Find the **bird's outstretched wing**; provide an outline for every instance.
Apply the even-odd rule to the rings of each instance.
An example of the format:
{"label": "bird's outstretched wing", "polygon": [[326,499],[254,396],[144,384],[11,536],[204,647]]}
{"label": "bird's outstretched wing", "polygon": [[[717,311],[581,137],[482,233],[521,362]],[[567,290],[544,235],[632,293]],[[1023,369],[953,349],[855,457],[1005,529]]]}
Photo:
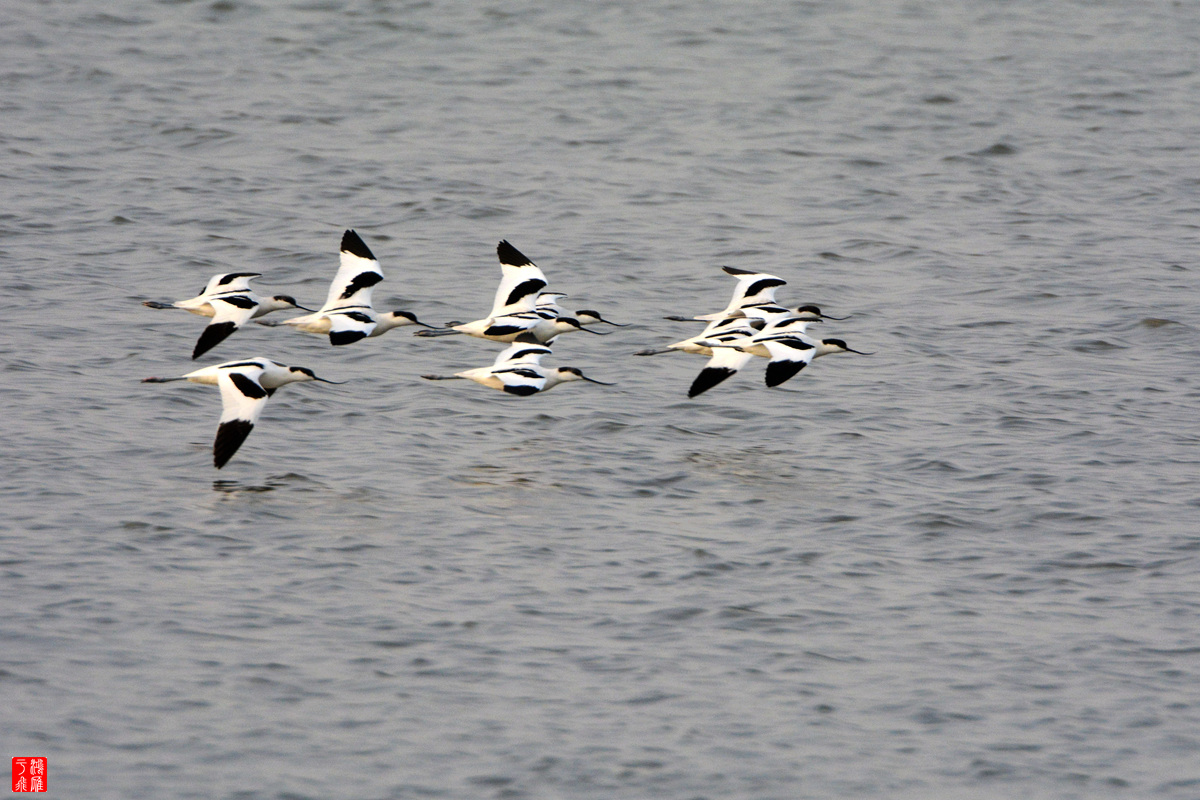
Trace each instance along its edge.
{"label": "bird's outstretched wing", "polygon": [[816,348],[810,343],[796,337],[781,337],[773,339],[767,339],[761,342],[771,355],[765,374],[765,382],[768,387],[777,386],[790,379],[810,364],[815,356]]}
{"label": "bird's outstretched wing", "polygon": [[214,347],[251,319],[260,303],[248,292],[232,293],[218,295],[210,298],[209,303],[215,312],[211,322],[203,331],[194,348],[192,358],[195,359]]}
{"label": "bird's outstretched wing", "polygon": [[719,315],[728,316],[747,306],[774,303],[776,290],[787,282],[777,276],[727,266],[722,270],[738,279],[729,304]]}
{"label": "bird's outstretched wing", "polygon": [[342,237],[340,256],[340,267],[331,284],[327,298],[320,311],[324,312],[347,306],[371,306],[373,287],[384,278],[378,262],[370,250],[354,230],[347,230]]}
{"label": "bird's outstretched wing", "polygon": [[249,291],[250,281],[262,275],[258,273],[238,272],[214,275],[199,295],[204,296],[221,293]]}
{"label": "bird's outstretched wing", "polygon": [[551,353],[551,348],[538,342],[531,334],[521,334],[512,345],[499,353],[494,362],[494,367],[513,362],[520,362],[538,364],[541,358]]}
{"label": "bird's outstretched wing", "polygon": [[715,346],[711,349],[713,354],[709,361],[693,381],[688,393],[688,398],[693,398],[724,381],[738,372],[753,356],[730,347]]}
{"label": "bird's outstretched wing", "polygon": [[224,466],[237,451],[253,429],[255,423],[261,414],[269,395],[258,381],[264,370],[259,364],[246,363],[235,368],[222,371],[218,378],[218,386],[221,392],[223,408],[213,448],[214,464],[218,469]]}
{"label": "bird's outstretched wing", "polygon": [[493,317],[534,311],[539,293],[547,286],[546,277],[538,267],[507,241],[503,240],[497,245],[497,254],[501,264],[503,275],[497,290],[489,317]]}

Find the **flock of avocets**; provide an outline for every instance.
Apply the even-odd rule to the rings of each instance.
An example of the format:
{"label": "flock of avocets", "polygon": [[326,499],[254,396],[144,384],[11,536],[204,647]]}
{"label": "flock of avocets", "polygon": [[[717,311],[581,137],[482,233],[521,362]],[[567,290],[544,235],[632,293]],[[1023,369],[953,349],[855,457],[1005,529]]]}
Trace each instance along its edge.
{"label": "flock of avocets", "polygon": [[[507,344],[491,365],[447,375],[422,375],[429,380],[467,379],[520,397],[544,392],[561,383],[581,380],[602,385],[613,385],[588,378],[576,367],[544,367],[541,362],[559,335],[576,331],[596,332],[584,327],[600,323],[622,327],[593,310],[580,310],[567,317],[557,304],[567,295],[548,291],[545,273],[505,240],[496,247],[503,274],[489,315],[472,323],[452,322],[441,328],[426,325],[408,311],[376,312],[372,305],[372,290],[384,277],[376,258],[356,232],[348,229],[342,237],[339,269],[319,311],[300,306],[292,296],[260,297],[248,285],[259,273],[237,272],[213,276],[198,297],[172,303],[144,302],[151,308],[177,308],[212,319],[195,345],[192,359],[202,356],[252,319],[269,326],[280,324],[328,338],[332,346],[344,346],[404,325],[423,326],[415,335],[428,337],[462,334]],[[693,317],[670,316],[667,320],[708,322],[703,332],[660,349],[641,350],[636,356],[680,351],[708,356],[709,361],[690,386],[688,398],[696,397],[737,373],[756,356],[768,359],[765,378],[768,387],[778,386],[797,374],[816,358],[833,353],[855,352],[842,339],[815,339],[806,334],[809,325],[829,318],[814,304],[790,308],[775,303],[775,291],[787,282],[776,276],[729,267],[723,269],[738,280],[731,301],[722,311]],[[148,378],[143,382],[187,381],[220,387],[223,409],[213,447],[214,465],[221,469],[247,439],[271,394],[288,383],[308,381],[336,382],[317,377],[311,369],[285,365],[262,357],[226,362],[170,378]],[[277,323],[257,319],[276,310],[295,309],[312,312]]]}

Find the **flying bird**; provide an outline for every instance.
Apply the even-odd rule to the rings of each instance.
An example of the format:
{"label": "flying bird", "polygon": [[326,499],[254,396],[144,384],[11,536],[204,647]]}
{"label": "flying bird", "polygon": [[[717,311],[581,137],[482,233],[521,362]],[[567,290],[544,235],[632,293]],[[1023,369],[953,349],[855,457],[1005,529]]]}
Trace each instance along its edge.
{"label": "flying bird", "polygon": [[178,308],[201,316],[213,318],[211,323],[203,331],[194,348],[192,355],[193,360],[214,347],[241,327],[248,321],[278,310],[294,308],[311,311],[297,303],[291,295],[280,295],[261,297],[250,289],[250,281],[262,274],[247,272],[234,272],[213,276],[198,296],[172,303],[145,301],[142,305],[157,309]]}
{"label": "flying bird", "polygon": [[214,467],[221,469],[237,451],[253,429],[268,399],[278,388],[293,382],[319,381],[327,383],[340,383],[317,377],[311,369],[295,366],[287,366],[262,357],[237,361],[233,361],[197,370],[178,377],[160,378],[154,377],[143,379],[147,383],[161,383],[182,381],[219,386],[222,399],[222,412],[213,446]]}
{"label": "flying bird", "polygon": [[362,239],[354,230],[346,230],[341,241],[340,266],[330,286],[326,301],[320,309],[312,314],[286,319],[280,323],[308,333],[328,336],[331,346],[349,345],[364,338],[379,336],[392,328],[409,325],[424,325],[409,311],[376,312],[372,305],[372,295],[374,288],[384,277],[378,261]]}

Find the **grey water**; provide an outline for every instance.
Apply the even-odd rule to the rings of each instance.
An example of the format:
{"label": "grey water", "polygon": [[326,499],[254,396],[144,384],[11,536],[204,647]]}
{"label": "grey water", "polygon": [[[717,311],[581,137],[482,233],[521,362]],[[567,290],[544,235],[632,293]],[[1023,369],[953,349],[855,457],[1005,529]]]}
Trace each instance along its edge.
{"label": "grey water", "polygon": [[[43,0],[0,7],[0,275],[4,312],[0,482],[0,757],[48,756],[49,798],[529,799],[1200,798],[1200,14],[1191,2],[836,0],[825,2],[249,0]],[[188,359],[204,320],[140,303],[190,297],[216,272],[259,271],[258,289],[321,304],[345,228],[357,229],[383,264],[376,306],[406,309],[433,323],[483,316],[499,279],[495,242],[506,238],[540,265],[570,308],[595,308],[628,328],[562,337],[551,359],[617,385],[570,384],[530,399],[418,377],[488,364],[499,346],[463,337],[415,339],[408,327],[342,349],[300,332],[249,325],[195,363]],[[812,329],[875,355],[827,357],[776,390],[763,386],[761,361],[693,401],[685,393],[705,359],[685,354],[633,357],[699,330],[662,317],[719,311],[733,289],[724,264],[785,278],[779,297],[849,318]],[[298,384],[277,393],[239,454],[219,473],[210,463],[221,398],[213,387],[138,382],[253,355],[305,366],[346,385]]]}

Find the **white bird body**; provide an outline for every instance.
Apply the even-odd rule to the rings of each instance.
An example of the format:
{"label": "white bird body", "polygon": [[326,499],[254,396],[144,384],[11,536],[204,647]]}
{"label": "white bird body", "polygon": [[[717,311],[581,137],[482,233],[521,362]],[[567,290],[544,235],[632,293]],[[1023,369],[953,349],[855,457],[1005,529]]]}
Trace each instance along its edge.
{"label": "white bird body", "polygon": [[425,336],[446,333],[460,333],[493,341],[508,343],[515,341],[517,337],[527,333],[531,335],[534,328],[548,321],[534,311],[528,311],[489,317],[465,323],[457,322],[449,323],[445,329],[421,332]]}
{"label": "white bird body", "polygon": [[435,380],[468,379],[485,386],[519,396],[526,396],[546,391],[561,383],[582,380],[602,385],[612,385],[585,377],[579,369],[572,367],[547,368],[540,365],[541,359],[552,352],[549,347],[536,341],[532,335],[526,334],[496,356],[492,365],[458,372],[451,376],[423,375],[424,379]]}
{"label": "white bird body", "polygon": [[741,317],[728,317],[710,322],[701,333],[683,340],[668,345],[664,348],[638,351],[635,355],[653,355],[678,351],[708,356],[712,355],[711,341],[752,335],[763,329],[767,325],[763,319]]}
{"label": "white bird body", "polygon": [[292,308],[301,308],[293,297],[286,295],[277,295],[270,297],[259,296],[250,289],[250,281],[261,276],[257,273],[226,273],[213,276],[199,295],[189,299],[168,303],[145,301],[144,305],[153,308],[178,308],[213,320],[202,333],[193,350],[192,358],[195,359],[221,342],[250,320],[280,310]]}
{"label": "white bird body", "polygon": [[283,320],[282,324],[316,335],[328,335],[331,345],[338,346],[350,344],[364,338],[378,336],[393,328],[408,325],[424,325],[413,314],[403,311],[377,313],[372,306],[373,287],[384,279],[379,263],[370,250],[354,230],[346,230],[341,243],[339,269],[330,285],[326,301],[316,313]]}
{"label": "white bird body", "polygon": [[143,382],[159,383],[180,381],[219,386],[223,408],[213,448],[214,464],[218,469],[224,466],[249,435],[262,412],[268,398],[279,388],[293,382],[316,381],[335,383],[318,377],[308,368],[287,366],[265,358],[253,358],[206,367],[175,378],[146,378]]}
{"label": "white bird body", "polygon": [[581,371],[573,367],[546,368],[537,363],[515,361],[463,371],[450,376],[425,375],[421,377],[431,380],[468,379],[487,387],[519,396],[527,396],[550,390],[561,383],[583,380],[602,385],[612,385],[585,377]]}

